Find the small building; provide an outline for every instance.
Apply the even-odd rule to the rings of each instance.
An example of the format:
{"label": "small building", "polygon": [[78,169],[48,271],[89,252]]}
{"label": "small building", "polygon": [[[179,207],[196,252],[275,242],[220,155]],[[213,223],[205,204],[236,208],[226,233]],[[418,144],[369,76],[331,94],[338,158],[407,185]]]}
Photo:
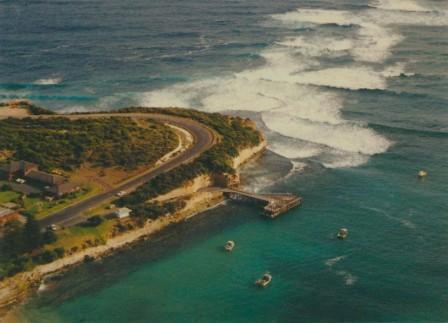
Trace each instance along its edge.
{"label": "small building", "polygon": [[61,176],[57,175],[50,174],[42,171],[37,170],[33,170],[26,175],[27,178],[46,184],[53,185],[57,185],[61,184],[65,182],[65,178]]}
{"label": "small building", "polygon": [[25,222],[25,218],[17,212],[17,211],[6,208],[0,207],[0,227],[2,227],[7,223],[13,221],[18,221],[23,223]]}
{"label": "small building", "polygon": [[121,219],[129,217],[132,211],[132,210],[126,207],[121,208],[117,209],[114,213],[117,217]]}
{"label": "small building", "polygon": [[23,176],[27,176],[30,172],[39,170],[38,169],[38,165],[25,161],[21,160],[23,161],[12,161],[7,165],[2,165],[0,168],[0,173],[1,177],[2,177],[9,181],[12,181],[13,177],[18,175]]}
{"label": "small building", "polygon": [[37,181],[45,184],[54,185],[60,184],[65,182],[65,178],[61,176],[47,173],[39,170],[39,166],[33,163],[22,160],[20,161],[11,161],[9,164],[0,166],[0,177],[1,177],[9,181],[12,181],[14,177],[18,177],[18,176]]}
{"label": "small building", "polygon": [[47,189],[47,191],[53,195],[58,197],[62,197],[62,196],[80,191],[81,187],[78,185],[74,183],[66,182],[62,182],[64,183],[57,184]]}
{"label": "small building", "polygon": [[5,203],[1,204],[1,207],[13,210],[18,208],[18,205],[16,203],[10,202]]}

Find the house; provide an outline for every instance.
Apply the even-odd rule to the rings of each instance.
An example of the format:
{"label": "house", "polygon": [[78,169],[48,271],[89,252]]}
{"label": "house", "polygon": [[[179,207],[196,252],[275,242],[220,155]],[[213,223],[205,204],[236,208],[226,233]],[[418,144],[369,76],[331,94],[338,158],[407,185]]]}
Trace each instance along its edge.
{"label": "house", "polygon": [[9,181],[12,181],[14,177],[18,175],[23,176],[27,176],[30,172],[38,170],[38,165],[25,161],[21,160],[23,161],[11,161],[10,164],[6,165],[2,165],[0,168],[0,176]]}
{"label": "house", "polygon": [[50,174],[42,171],[36,170],[32,170],[26,174],[26,178],[34,180],[45,184],[52,185],[57,185],[61,184],[65,182],[65,178],[61,176],[57,175]]}
{"label": "house", "polygon": [[126,207],[121,208],[117,209],[114,213],[117,217],[121,219],[129,217],[132,211],[132,210]]}
{"label": "house", "polygon": [[8,203],[4,203],[0,205],[1,207],[13,210],[13,209],[17,209],[18,207],[19,206],[15,203],[11,202],[6,202]]}
{"label": "house", "polygon": [[65,182],[58,184],[54,185],[48,189],[46,190],[53,195],[58,197],[62,197],[62,196],[80,191],[81,187],[78,185],[74,183],[66,182]]}
{"label": "house", "polygon": [[[52,174],[46,172],[40,171],[38,165],[23,160],[21,161],[12,161],[7,165],[0,166],[0,178],[4,178],[10,182],[19,176],[31,181],[32,182],[36,182],[46,186],[45,189],[54,196],[59,197],[79,191],[80,187],[75,184],[67,182],[63,176]],[[36,190],[32,192],[34,186],[24,185],[25,179],[19,178],[15,180],[22,185],[20,186],[14,186],[11,184],[14,190],[20,191],[26,194],[40,193],[40,190]]]}
{"label": "house", "polygon": [[50,174],[39,170],[39,168],[36,164],[21,160],[22,161],[12,161],[8,164],[0,167],[0,176],[4,178],[9,181],[12,181],[14,177],[18,177],[18,176],[37,181],[45,184],[54,185],[62,183],[66,180],[64,177],[57,175]]}
{"label": "house", "polygon": [[25,222],[25,218],[17,212],[17,211],[6,208],[0,207],[0,227],[4,226],[7,223],[13,221],[18,221],[23,223]]}

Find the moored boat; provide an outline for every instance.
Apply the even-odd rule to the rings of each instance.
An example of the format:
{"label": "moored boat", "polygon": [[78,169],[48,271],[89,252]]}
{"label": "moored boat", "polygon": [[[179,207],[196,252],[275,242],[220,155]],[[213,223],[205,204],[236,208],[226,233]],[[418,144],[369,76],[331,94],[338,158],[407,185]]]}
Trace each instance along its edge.
{"label": "moored boat", "polygon": [[337,236],[338,239],[343,240],[347,238],[348,234],[348,229],[344,228],[341,228],[338,233]]}
{"label": "moored boat", "polygon": [[429,174],[424,170],[420,170],[417,175],[419,178],[423,178],[427,176]]}
{"label": "moored boat", "polygon": [[272,280],[272,275],[268,272],[264,274],[260,279],[256,280],[255,284],[261,287],[266,287]]}
{"label": "moored boat", "polygon": [[235,246],[235,242],[231,240],[227,241],[224,247],[225,250],[230,252],[231,251],[233,250]]}

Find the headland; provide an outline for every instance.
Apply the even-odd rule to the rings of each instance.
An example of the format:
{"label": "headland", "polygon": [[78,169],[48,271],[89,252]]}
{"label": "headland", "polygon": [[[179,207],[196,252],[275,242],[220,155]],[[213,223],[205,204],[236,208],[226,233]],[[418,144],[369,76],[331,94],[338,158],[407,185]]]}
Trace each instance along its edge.
{"label": "headland", "polygon": [[[35,152],[40,158],[42,149],[53,150],[57,147],[60,133],[66,141],[74,131],[83,132],[83,141],[98,143],[97,138],[114,142],[106,145],[106,149],[94,149],[86,144],[81,148],[75,145],[74,151],[80,156],[70,162],[70,167],[63,167],[69,163],[52,156],[43,159],[46,163],[37,163],[39,158],[23,160],[24,152],[14,144],[14,135],[8,141],[10,146],[0,147],[5,154],[3,164],[10,167],[18,163],[26,169],[19,169],[27,183],[17,183],[16,173],[11,179],[14,185],[30,185],[34,183],[25,176],[27,165],[45,165],[44,170],[50,174],[59,169],[67,184],[75,178],[79,180],[79,170],[84,168],[102,175],[94,178],[93,182],[108,180],[110,174],[121,172],[122,176],[103,186],[100,190],[71,199],[64,196],[58,197],[65,199],[64,206],[42,215],[39,210],[27,209],[28,195],[23,193],[20,198],[25,201],[18,208],[22,215],[25,224],[7,224],[6,237],[33,232],[40,242],[31,247],[27,246],[18,249],[3,260],[3,271],[0,286],[0,315],[4,315],[15,305],[22,302],[36,291],[48,275],[67,270],[72,266],[104,257],[118,249],[127,247],[171,225],[187,220],[197,214],[222,202],[230,193],[238,195],[239,175],[238,170],[241,165],[262,154],[267,144],[263,135],[251,120],[217,114],[210,114],[187,109],[171,108],[165,109],[134,107],[112,112],[61,115],[52,113],[26,102],[18,102],[4,110],[0,126],[9,127],[13,135],[24,126],[37,132],[50,130],[57,135],[52,145],[40,146]],[[265,210],[282,199],[272,195],[257,199],[266,202]],[[111,127],[116,129],[117,136],[109,138],[102,133]],[[129,146],[130,142],[134,151],[123,152],[122,146]],[[301,200],[292,198],[290,207],[298,205]],[[143,148],[147,148],[151,153],[141,156]],[[14,192],[13,188],[5,187],[5,192]],[[115,155],[111,152],[116,149],[121,153]],[[119,156],[128,153],[124,161]],[[39,228],[40,232],[32,231],[33,227]],[[15,109],[27,110],[19,113]],[[129,161],[134,163],[130,168]]]}

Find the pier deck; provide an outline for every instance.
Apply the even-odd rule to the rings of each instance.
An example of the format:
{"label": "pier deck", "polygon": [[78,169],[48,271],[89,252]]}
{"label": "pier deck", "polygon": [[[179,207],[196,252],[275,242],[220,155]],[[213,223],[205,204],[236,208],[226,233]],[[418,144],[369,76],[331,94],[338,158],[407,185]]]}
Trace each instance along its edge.
{"label": "pier deck", "polygon": [[213,188],[213,190],[218,190],[223,192],[227,196],[231,199],[241,201],[246,201],[262,205],[264,210],[265,215],[271,218],[275,218],[281,214],[284,213],[293,208],[300,205],[302,199],[298,196],[289,193],[267,194],[260,194],[248,192],[236,189],[228,188]]}

